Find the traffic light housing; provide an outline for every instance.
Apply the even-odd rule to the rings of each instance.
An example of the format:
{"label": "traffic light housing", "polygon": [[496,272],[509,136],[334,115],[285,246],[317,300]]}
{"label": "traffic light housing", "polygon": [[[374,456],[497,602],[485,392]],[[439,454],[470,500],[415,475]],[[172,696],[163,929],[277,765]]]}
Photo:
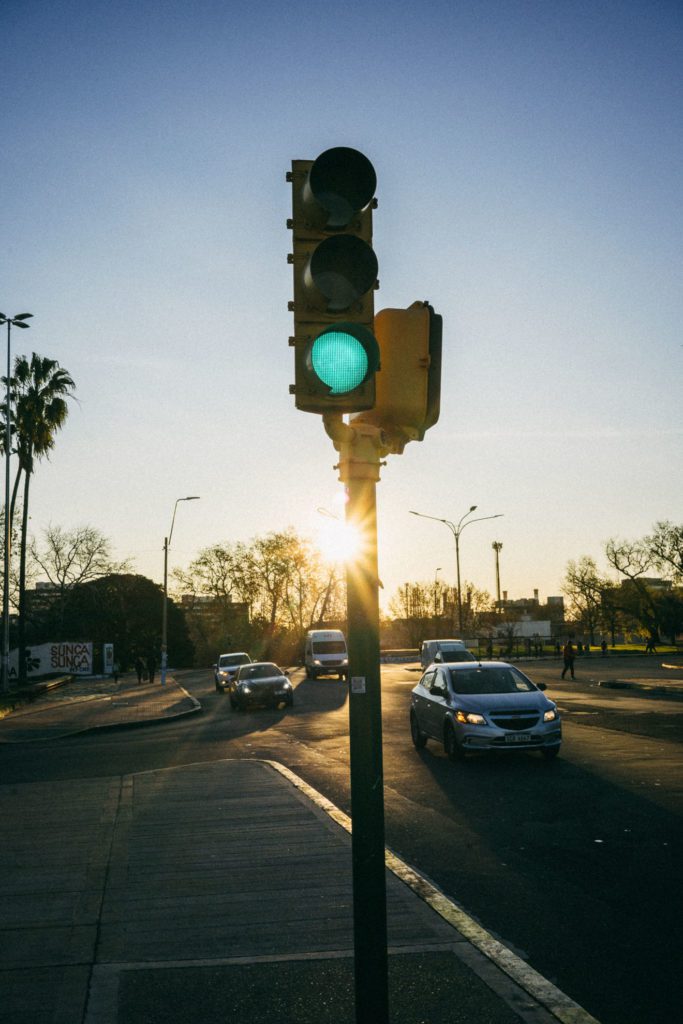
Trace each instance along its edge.
{"label": "traffic light housing", "polygon": [[374,333],[374,290],[377,285],[377,260],[372,247],[372,221],[376,176],[370,160],[356,150],[338,146],[321,154],[315,161],[295,160],[288,178],[292,184],[292,211],[293,251],[288,260],[293,264],[294,300],[289,305],[294,314],[294,334],[289,340],[295,351],[295,383],[291,388],[297,409],[317,413],[370,410],[375,402],[375,374],[379,366],[379,349]]}
{"label": "traffic light housing", "polygon": [[379,312],[374,319],[375,333],[379,346],[382,371],[377,377],[375,407],[354,417],[351,423],[366,423],[381,427],[385,435],[389,452],[400,453],[409,440],[423,440],[425,432],[438,421],[440,409],[442,335],[442,317],[426,302],[416,302],[406,309],[386,309]]}

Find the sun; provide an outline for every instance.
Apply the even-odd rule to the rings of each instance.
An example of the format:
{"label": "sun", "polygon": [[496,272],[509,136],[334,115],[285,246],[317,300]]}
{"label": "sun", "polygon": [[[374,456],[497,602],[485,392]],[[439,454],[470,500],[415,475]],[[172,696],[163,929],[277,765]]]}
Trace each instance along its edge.
{"label": "sun", "polygon": [[329,519],[318,526],[317,546],[325,559],[330,562],[343,562],[352,558],[358,551],[360,544],[360,538],[357,530],[354,526],[337,519]]}

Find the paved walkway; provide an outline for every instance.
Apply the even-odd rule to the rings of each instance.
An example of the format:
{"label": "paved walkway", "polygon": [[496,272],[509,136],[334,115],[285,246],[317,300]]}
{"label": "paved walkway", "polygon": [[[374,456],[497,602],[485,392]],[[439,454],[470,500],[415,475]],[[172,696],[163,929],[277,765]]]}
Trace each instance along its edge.
{"label": "paved walkway", "polygon": [[[3,954],[0,976],[0,1021],[15,1024],[225,1024],[350,1024],[354,1019],[353,996],[351,855],[349,833],[333,819],[325,802],[282,767],[258,761],[222,761],[120,777],[0,786],[0,813],[5,837],[0,850],[0,938]],[[521,1019],[532,1024],[585,1024],[593,1019],[479,928],[454,905],[396,859],[388,873],[391,1024],[514,1024]]]}
{"label": "paved walkway", "polygon": [[162,688],[159,682],[138,684],[136,676],[124,676],[115,684],[111,678],[77,680],[41,695],[32,703],[23,705],[11,714],[0,720],[0,742],[24,742],[34,740],[55,739],[87,730],[143,725],[201,711],[201,704],[181,687],[171,675],[167,675],[167,685]]}

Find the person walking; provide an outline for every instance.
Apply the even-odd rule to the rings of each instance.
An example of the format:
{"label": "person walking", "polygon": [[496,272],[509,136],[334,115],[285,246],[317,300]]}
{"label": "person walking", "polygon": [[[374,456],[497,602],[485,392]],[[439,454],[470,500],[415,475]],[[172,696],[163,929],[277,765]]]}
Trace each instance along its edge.
{"label": "person walking", "polygon": [[156,659],[154,654],[150,653],[147,658],[147,667],[149,676],[149,680],[150,684],[154,682],[154,679],[156,671]]}
{"label": "person walking", "polygon": [[563,654],[564,666],[561,674],[561,678],[564,679],[567,671],[569,670],[571,675],[572,680],[575,678],[574,671],[575,650],[571,641],[568,639],[563,648]]}
{"label": "person walking", "polygon": [[134,665],[138,680],[138,685],[141,685],[145,666],[142,657],[138,655],[135,660]]}

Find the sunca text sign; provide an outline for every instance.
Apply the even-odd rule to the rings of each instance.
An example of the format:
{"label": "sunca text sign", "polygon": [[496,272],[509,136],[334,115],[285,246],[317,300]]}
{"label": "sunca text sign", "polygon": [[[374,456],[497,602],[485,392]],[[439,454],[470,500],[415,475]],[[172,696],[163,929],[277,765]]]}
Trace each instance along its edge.
{"label": "sunca text sign", "polygon": [[[91,675],[93,671],[93,643],[74,643],[64,642],[43,644],[26,649],[27,677],[36,677],[58,672],[79,675]],[[15,648],[10,655],[10,678],[18,678],[18,652]]]}

